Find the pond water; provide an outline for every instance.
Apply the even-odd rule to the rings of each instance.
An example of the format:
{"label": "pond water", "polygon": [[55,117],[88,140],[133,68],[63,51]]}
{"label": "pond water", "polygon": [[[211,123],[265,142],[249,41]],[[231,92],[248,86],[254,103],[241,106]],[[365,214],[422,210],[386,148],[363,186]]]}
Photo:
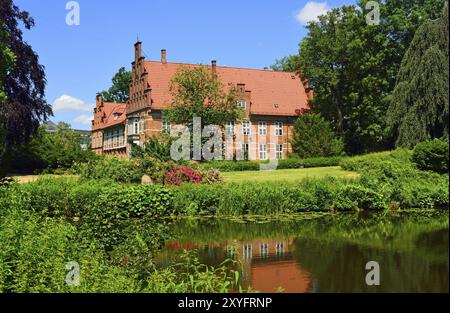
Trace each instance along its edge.
{"label": "pond water", "polygon": [[[171,227],[173,240],[168,241],[156,261],[162,267],[177,261],[182,250],[197,250],[201,262],[210,265],[217,266],[227,259],[239,260],[237,268],[240,273],[241,285],[246,289],[250,288],[262,292],[293,292],[297,293],[316,292],[449,292],[448,227],[448,212],[418,211],[386,216],[375,214],[364,216],[351,214],[347,215],[337,215],[290,217],[274,220],[251,218],[233,220],[225,219],[183,219],[175,221]],[[380,267],[380,286],[370,286],[366,285],[366,275],[369,271],[364,268],[369,261],[377,261]]]}

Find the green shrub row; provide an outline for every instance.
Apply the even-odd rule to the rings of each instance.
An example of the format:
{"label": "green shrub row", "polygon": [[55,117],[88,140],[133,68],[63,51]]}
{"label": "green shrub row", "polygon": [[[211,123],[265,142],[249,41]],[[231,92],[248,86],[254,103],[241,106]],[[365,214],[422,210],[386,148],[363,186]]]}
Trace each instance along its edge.
{"label": "green shrub row", "polygon": [[[291,169],[304,168],[323,167],[338,166],[343,157],[323,157],[300,159],[301,158],[290,157],[290,158],[278,160],[277,169]],[[217,169],[223,172],[236,171],[255,171],[260,169],[260,165],[268,162],[246,161],[228,161],[224,160],[222,161],[213,161],[201,163],[195,165],[200,168],[213,169]]]}
{"label": "green shrub row", "polygon": [[387,206],[381,194],[375,191],[346,180],[331,178],[306,180],[298,184],[286,184],[288,185],[255,183],[249,184],[230,184],[223,186],[207,186],[203,185],[197,186],[183,185],[174,192],[174,206],[176,213],[188,215],[237,215],[252,214],[256,215],[283,214],[314,211],[329,211],[336,210],[343,211],[361,209],[383,210]]}

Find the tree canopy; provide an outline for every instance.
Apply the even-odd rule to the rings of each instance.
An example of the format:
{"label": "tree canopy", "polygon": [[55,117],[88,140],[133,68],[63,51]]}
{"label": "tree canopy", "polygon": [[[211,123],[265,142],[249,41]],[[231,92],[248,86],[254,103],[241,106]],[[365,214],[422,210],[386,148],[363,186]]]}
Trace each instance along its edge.
{"label": "tree canopy", "polygon": [[401,61],[417,29],[424,21],[438,17],[444,5],[445,0],[387,0],[380,3],[380,25],[368,25],[366,21],[366,0],[358,2],[357,6],[343,6],[332,10],[307,25],[308,33],[299,45],[299,54],[282,59],[272,67],[275,69],[292,71],[296,70],[309,80],[314,92],[313,109],[326,119],[332,122],[337,133],[344,138],[346,151],[352,154],[387,148],[390,146],[392,137],[386,126],[386,112],[389,106],[389,98],[394,88]]}
{"label": "tree canopy", "polygon": [[10,167],[12,171],[30,173],[34,171],[47,170],[66,169],[70,168],[76,163],[86,162],[95,157],[92,151],[88,148],[86,149],[82,147],[83,139],[79,132],[72,130],[70,125],[64,122],[59,122],[56,127],[56,131],[52,132],[48,132],[45,125],[41,126],[28,143],[19,145],[13,147],[12,157],[10,161]]}
{"label": "tree canopy", "polygon": [[443,16],[435,20],[429,20],[419,27],[403,59],[397,78],[397,82],[391,98],[391,105],[388,112],[388,122],[395,136],[397,146],[412,147],[418,143],[433,138],[448,137],[449,133],[449,48],[448,8],[446,6]]}
{"label": "tree canopy", "polygon": [[321,117],[320,114],[312,113],[305,113],[296,120],[293,130],[293,136],[291,142],[292,148],[294,153],[301,158],[334,156],[342,154],[343,148],[343,144],[342,140],[337,138],[331,127],[330,123]]}
{"label": "tree canopy", "polygon": [[127,71],[124,67],[121,67],[112,79],[112,86],[106,91],[102,91],[101,93],[103,97],[104,101],[109,102],[122,103],[126,103],[129,99],[129,83],[132,79],[132,75],[131,71]]}
{"label": "tree canopy", "polygon": [[173,99],[171,106],[166,112],[171,122],[192,127],[193,117],[200,117],[202,120],[202,125],[216,125],[223,126],[226,122],[235,120],[241,115],[241,110],[237,106],[237,93],[236,88],[232,87],[226,90],[220,81],[216,78],[203,67],[182,67],[171,81],[169,89]]}
{"label": "tree canopy", "polygon": [[0,106],[0,128],[3,132],[0,144],[0,159],[3,166],[3,158],[12,145],[26,142],[37,129],[40,123],[46,120],[52,113],[51,106],[45,101],[45,91],[46,81],[44,68],[39,62],[38,55],[33,51],[32,47],[23,40],[19,22],[23,23],[25,29],[31,29],[34,25],[34,20],[30,17],[28,12],[22,11],[10,0],[1,0],[0,12],[1,55],[3,59],[6,51],[7,59],[11,61],[12,56],[14,56],[14,64],[9,63],[6,73],[4,68],[5,64],[0,65],[0,70],[6,74],[2,79],[3,101]]}

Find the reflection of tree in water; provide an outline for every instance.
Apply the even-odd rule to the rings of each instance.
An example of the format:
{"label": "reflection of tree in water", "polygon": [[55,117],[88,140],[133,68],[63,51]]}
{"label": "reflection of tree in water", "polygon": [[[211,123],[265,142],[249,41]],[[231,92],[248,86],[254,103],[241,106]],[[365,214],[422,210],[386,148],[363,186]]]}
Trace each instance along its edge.
{"label": "reflection of tree in water", "polygon": [[[314,239],[296,239],[294,254],[299,264],[312,274],[314,279],[318,281],[317,292],[448,292],[448,230],[443,230],[421,235],[417,243],[417,248],[402,252],[371,248],[343,242],[325,242]],[[380,286],[367,286],[365,282],[366,271],[365,266],[368,261],[377,261],[380,265],[380,272],[381,282]],[[430,241],[434,242],[433,249],[428,245]]]}
{"label": "reflection of tree in water", "polygon": [[[224,260],[235,255],[247,268],[242,271],[242,279],[249,283],[254,279],[255,268],[265,275],[269,271],[276,271],[291,261],[303,273],[310,273],[311,292],[427,292],[448,291],[448,212],[423,212],[395,214],[368,214],[364,215],[348,214],[340,214],[304,220],[271,221],[264,223],[213,219],[179,221],[172,229],[176,239],[171,244],[179,245],[178,249],[198,248],[201,261],[209,265],[218,265]],[[381,286],[367,286],[365,282],[366,271],[365,266],[368,261],[379,261],[381,272]],[[236,251],[232,251],[233,244],[237,244]],[[267,266],[277,264],[281,267]],[[175,246],[169,249],[176,250]]]}

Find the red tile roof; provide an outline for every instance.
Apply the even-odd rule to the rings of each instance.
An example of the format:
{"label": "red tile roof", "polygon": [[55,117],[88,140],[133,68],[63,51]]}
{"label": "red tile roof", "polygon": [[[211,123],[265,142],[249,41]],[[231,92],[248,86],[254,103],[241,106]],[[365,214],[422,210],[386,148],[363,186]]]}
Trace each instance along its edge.
{"label": "red tile roof", "polygon": [[[291,72],[282,72],[267,70],[241,68],[221,66],[217,66],[216,70],[218,77],[225,86],[231,83],[235,85],[240,83],[245,84],[245,89],[251,92],[251,99],[250,114],[298,116],[301,111],[309,108],[306,93],[300,77],[296,74]],[[145,67],[149,74],[148,77],[152,91],[151,96],[153,101],[152,108],[157,109],[163,109],[168,107],[171,102],[171,97],[168,90],[170,81],[180,67],[181,66],[196,67],[201,65],[177,63],[168,62],[164,64],[158,61],[145,61]]]}
{"label": "red tile roof", "polygon": [[[102,112],[104,119],[103,123],[98,124],[93,127],[93,130],[103,129],[120,124],[124,123],[126,119],[126,109],[127,103],[121,103],[103,102],[103,107]],[[115,121],[114,117],[116,113],[118,116]]]}

